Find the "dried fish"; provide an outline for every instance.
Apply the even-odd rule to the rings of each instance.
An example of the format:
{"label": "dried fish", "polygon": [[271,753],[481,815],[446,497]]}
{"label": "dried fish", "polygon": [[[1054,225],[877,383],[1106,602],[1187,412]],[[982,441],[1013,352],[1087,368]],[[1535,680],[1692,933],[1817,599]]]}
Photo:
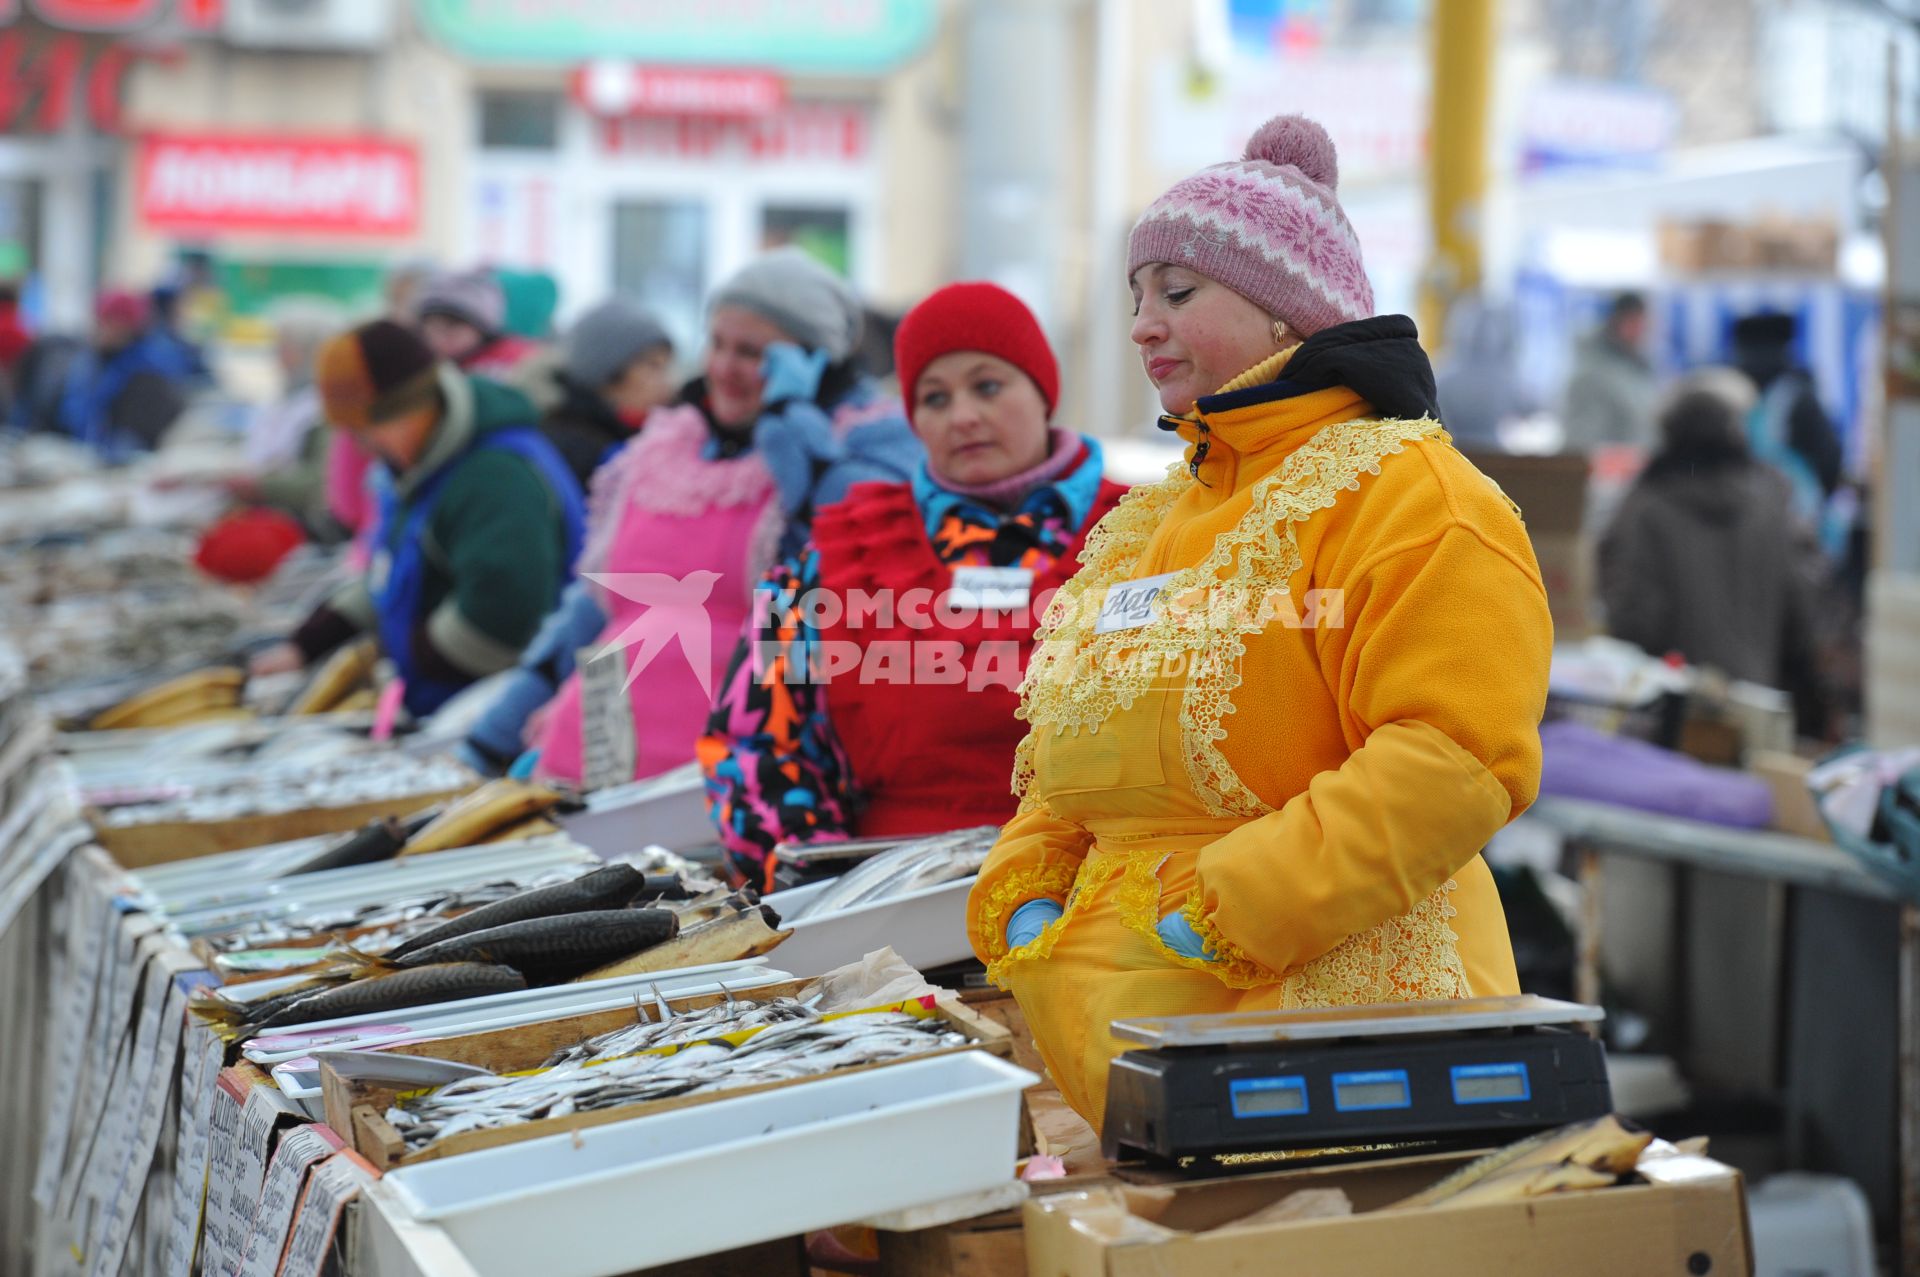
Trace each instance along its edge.
{"label": "dried fish", "polygon": [[856,866],[791,915],[792,922],[836,912],[976,874],[998,837],[998,827],[982,826],[917,840],[878,855]]}
{"label": "dried fish", "polygon": [[452,962],[417,967],[354,982],[303,997],[244,1028],[243,1036],[256,1036],[269,1030],[363,1013],[387,1011],[525,989],[528,983],[519,972],[502,965],[471,962]]}
{"label": "dried fish", "polygon": [[409,967],[454,961],[481,961],[503,963],[523,972],[534,984],[560,981],[672,939],[678,932],[678,919],[671,911],[659,909],[617,909],[588,911],[527,919],[458,936],[416,949],[399,961]]}
{"label": "dried fish", "polygon": [[962,1045],[966,1038],[939,1020],[924,1020],[899,1012],[876,1012],[823,1020],[802,1007],[735,1046],[719,1040],[702,1040],[670,1054],[635,1054],[592,1063],[577,1059],[532,1074],[464,1079],[411,1098],[389,1109],[386,1117],[411,1151],[461,1133],[669,1098],[818,1075],[838,1069],[897,1059]]}
{"label": "dried fish", "polygon": [[416,952],[463,935],[530,919],[597,910],[617,909],[632,900],[648,886],[648,879],[638,870],[627,864],[610,864],[565,883],[525,891],[454,918],[399,945],[384,956],[396,962]]}

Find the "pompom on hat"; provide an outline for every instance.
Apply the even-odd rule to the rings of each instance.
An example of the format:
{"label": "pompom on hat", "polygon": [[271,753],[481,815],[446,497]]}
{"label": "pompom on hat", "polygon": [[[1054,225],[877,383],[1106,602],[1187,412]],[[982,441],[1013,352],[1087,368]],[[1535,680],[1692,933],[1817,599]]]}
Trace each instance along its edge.
{"label": "pompom on hat", "polygon": [[1188,267],[1237,291],[1305,337],[1332,326],[1372,316],[1373,294],[1363,267],[1360,244],[1336,196],[1338,168],[1336,148],[1323,126],[1301,115],[1280,115],[1269,120],[1251,135],[1241,160],[1213,165],[1177,183],[1145,210],[1129,237],[1128,278],[1143,265],[1158,262]]}
{"label": "pompom on hat", "polygon": [[948,285],[929,295],[902,318],[894,338],[895,365],[910,420],[918,399],[913,390],[925,366],[946,354],[958,351],[982,352],[1008,361],[1034,382],[1051,416],[1058,399],[1059,377],[1056,356],[1032,311],[1012,293],[989,282],[964,282]]}

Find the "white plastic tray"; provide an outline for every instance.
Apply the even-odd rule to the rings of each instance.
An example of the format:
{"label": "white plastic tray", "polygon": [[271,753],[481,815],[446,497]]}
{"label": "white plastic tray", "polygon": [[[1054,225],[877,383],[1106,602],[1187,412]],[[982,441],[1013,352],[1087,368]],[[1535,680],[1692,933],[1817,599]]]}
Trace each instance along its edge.
{"label": "white plastic tray", "polygon": [[966,900],[976,879],[972,876],[885,900],[871,902],[831,914],[789,922],[787,917],[831,884],[817,883],[769,895],[765,900],[795,932],[776,950],[781,965],[801,976],[819,975],[862,958],[868,953],[889,945],[908,963],[923,972],[973,956],[966,934]]}
{"label": "white plastic tray", "polygon": [[717,837],[708,817],[704,786],[697,764],[690,764],[662,774],[588,795],[586,810],[559,817],[558,822],[567,834],[605,857],[617,857],[651,844],[682,853],[715,843]]}
{"label": "white plastic tray", "polygon": [[[509,1145],[389,1171],[384,1180],[413,1217],[440,1225],[482,1277],[608,1277],[990,1189],[1014,1175],[1019,1097],[1035,1076],[981,1051],[965,1051]],[[750,1209],[740,1207],[743,1189],[753,1190]]]}
{"label": "white plastic tray", "polygon": [[296,1026],[247,1042],[242,1055],[259,1065],[275,1065],[327,1048],[364,1050],[419,1040],[515,1026],[631,1005],[636,996],[650,1000],[656,985],[664,996],[692,996],[719,991],[719,982],[736,992],[795,978],[786,971],[769,968],[764,957],[738,961],[504,993]]}

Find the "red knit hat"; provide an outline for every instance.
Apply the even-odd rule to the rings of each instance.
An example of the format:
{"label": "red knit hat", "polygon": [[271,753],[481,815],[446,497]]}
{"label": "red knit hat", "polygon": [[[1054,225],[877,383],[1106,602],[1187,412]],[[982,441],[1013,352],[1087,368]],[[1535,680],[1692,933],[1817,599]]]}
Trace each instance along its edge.
{"label": "red knit hat", "polygon": [[204,572],[225,581],[250,584],[269,577],[283,559],[307,539],[299,523],[283,512],[265,508],[254,508],[228,515],[209,528],[200,541],[193,560]]}
{"label": "red knit hat", "polygon": [[910,421],[915,403],[914,386],[928,363],[954,351],[976,351],[1002,358],[1024,372],[1039,389],[1050,416],[1057,404],[1059,377],[1056,358],[1034,314],[1016,296],[992,282],[965,282],[948,285],[934,292],[906,314],[896,330],[894,341],[895,365]]}

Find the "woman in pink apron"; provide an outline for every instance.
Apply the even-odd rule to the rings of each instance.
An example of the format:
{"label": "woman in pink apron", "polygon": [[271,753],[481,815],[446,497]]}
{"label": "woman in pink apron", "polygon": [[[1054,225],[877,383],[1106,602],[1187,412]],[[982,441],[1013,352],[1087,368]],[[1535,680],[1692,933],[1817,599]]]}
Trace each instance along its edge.
{"label": "woman in pink apron", "polygon": [[717,290],[710,302],[705,370],[672,406],[655,410],[637,437],[597,471],[590,496],[587,538],[575,587],[530,649],[515,679],[468,739],[468,759],[497,769],[513,756],[542,690],[558,687],[524,732],[541,777],[592,787],[648,776],[691,761],[711,700],[747,618],[753,585],[777,557],[802,545],[815,507],[839,499],[855,481],[906,479],[922,456],[897,400],[883,397],[851,364],[862,321],[858,302],[844,283],[797,249],[784,249],[756,260]]}

